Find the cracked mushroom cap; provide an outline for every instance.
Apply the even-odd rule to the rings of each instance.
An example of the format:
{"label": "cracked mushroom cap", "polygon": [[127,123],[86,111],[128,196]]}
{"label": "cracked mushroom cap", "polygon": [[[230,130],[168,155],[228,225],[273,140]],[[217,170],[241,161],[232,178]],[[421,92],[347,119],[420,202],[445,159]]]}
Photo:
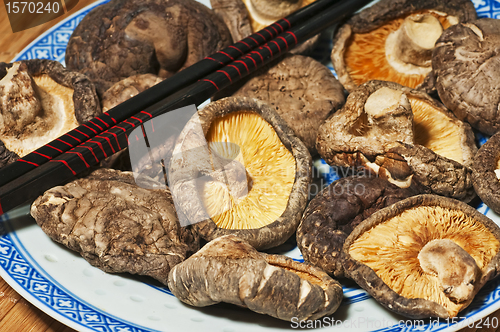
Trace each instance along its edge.
{"label": "cracked mushroom cap", "polygon": [[472,166],[473,174],[473,184],[476,192],[483,202],[498,214],[500,214],[500,131],[488,139],[488,141],[481,146],[474,158],[474,162]]}
{"label": "cracked mushroom cap", "polygon": [[75,180],[63,186],[52,188],[35,200],[31,207],[31,214],[42,229],[51,239],[77,252],[91,264],[107,272],[118,273],[122,272],[150,276],[165,284],[171,268],[182,261],[199,248],[198,237],[188,228],[181,228],[175,210],[171,195],[168,190],[150,190],[141,188],[136,185],[132,173],[108,169],[98,169],[87,177]]}
{"label": "cracked mushroom cap", "polygon": [[324,189],[310,201],[297,230],[297,245],[300,250],[305,261],[336,277],[343,277],[344,273],[340,258],[344,241],[358,224],[375,212],[396,202],[416,194],[412,189],[402,189],[379,177],[361,176],[352,176],[337,180]]}
{"label": "cracked mushroom cap", "polygon": [[65,61],[68,68],[86,74],[95,84],[100,96],[116,82],[133,75],[150,73],[166,78],[231,44],[231,37],[223,21],[207,7],[194,0],[113,0],[108,3],[98,6],[85,16],[74,31],[68,43]]}
{"label": "cracked mushroom cap", "polygon": [[358,167],[367,167],[380,176],[403,188],[414,186],[422,193],[433,193],[458,199],[468,202],[475,197],[472,183],[470,165],[477,149],[472,131],[469,125],[460,121],[441,104],[425,93],[405,87],[393,82],[371,81],[362,85],[350,94],[343,108],[328,118],[320,128],[317,140],[317,149],[326,162],[333,166]]}
{"label": "cracked mushroom cap", "polygon": [[471,124],[471,126],[487,134],[492,135],[500,129],[500,93],[497,76],[500,71],[498,63],[500,59],[499,45],[500,41],[500,22],[495,19],[488,19],[484,18],[466,23],[459,24],[446,31],[438,41],[432,56],[432,65],[436,83],[436,88],[442,101],[458,118]]}
{"label": "cracked mushroom cap", "polygon": [[353,91],[356,87],[370,80],[392,81],[412,88],[430,92],[434,87],[431,62],[433,48],[442,31],[457,23],[476,19],[476,13],[473,3],[469,0],[382,0],[365,9],[354,16],[336,32],[333,49],[331,55],[333,65],[340,81],[349,92]]}
{"label": "cracked mushroom cap", "polygon": [[346,275],[355,281],[380,303],[390,310],[411,318],[454,317],[469,305],[477,293],[485,283],[498,275],[499,267],[500,229],[494,222],[467,204],[453,199],[432,195],[419,195],[398,202],[373,214],[356,227],[346,240],[342,252],[342,260]]}
{"label": "cracked mushroom cap", "polygon": [[0,63],[0,138],[2,147],[0,149],[0,165],[3,166],[20,158],[73,129],[80,124],[90,120],[101,113],[99,101],[93,84],[87,77],[77,72],[68,71],[59,63],[55,61],[35,59],[10,63]]}
{"label": "cracked mushroom cap", "polygon": [[343,294],[341,285],[330,277],[324,272],[306,263],[299,263],[285,256],[260,253],[247,243],[233,235],[227,235],[209,242],[199,251],[184,262],[173,268],[170,273],[168,287],[177,298],[190,305],[201,307],[215,304],[221,302],[225,302],[241,306],[262,314],[266,314],[279,319],[290,321],[294,317],[300,320],[309,319],[313,320],[333,313],[339,307]]}
{"label": "cracked mushroom cap", "polygon": [[309,185],[311,177],[311,157],[306,147],[301,141],[270,106],[255,99],[230,97],[213,102],[198,112],[198,117],[193,117],[184,128],[176,144],[170,166],[169,183],[178,211],[182,212],[187,224],[192,224],[201,237],[208,241],[224,235],[233,234],[248,242],[257,249],[266,249],[282,244],[295,232],[307,203]]}
{"label": "cracked mushroom cap", "polygon": [[232,95],[255,98],[270,104],[294,131],[298,138],[304,142],[312,155],[317,154],[315,146],[318,128],[330,114],[340,108],[345,103],[344,89],[328,68],[319,62],[309,57],[298,55],[292,55],[286,57],[282,60],[248,81]]}
{"label": "cracked mushroom cap", "polygon": [[[210,0],[213,11],[223,19],[230,31],[234,42],[241,40],[265,28],[279,20],[308,5],[317,0]],[[319,40],[319,34],[293,48],[290,52],[294,54],[307,54],[312,50]]]}

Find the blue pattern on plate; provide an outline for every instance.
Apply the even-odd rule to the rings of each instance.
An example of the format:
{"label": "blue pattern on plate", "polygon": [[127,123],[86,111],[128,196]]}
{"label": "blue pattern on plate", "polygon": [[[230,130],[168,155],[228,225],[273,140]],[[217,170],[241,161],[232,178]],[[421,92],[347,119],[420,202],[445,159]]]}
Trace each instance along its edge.
{"label": "blue pattern on plate", "polygon": [[129,323],[106,314],[97,310],[70,294],[65,290],[43,276],[37,270],[38,267],[29,263],[26,258],[12,240],[12,235],[5,228],[5,216],[0,217],[0,234],[4,234],[0,238],[0,267],[8,273],[10,277],[29,293],[37,299],[43,304],[70,320],[88,328],[104,332],[147,332],[151,330],[134,326]]}
{"label": "blue pattern on plate", "polygon": [[[54,282],[43,277],[41,267],[32,265],[23,254],[12,237],[16,235],[4,231],[4,216],[0,220],[0,248],[0,267],[7,272],[12,279],[41,303],[51,310],[84,327],[103,332],[139,332],[152,330],[139,327],[105,313],[89,304],[84,302]],[[88,12],[97,5],[109,1],[105,0],[93,5],[86,10],[70,18],[56,26],[26,48],[15,60],[24,60],[38,58],[55,60],[64,64],[64,57],[67,43],[73,30]],[[497,279],[486,284],[466,311],[460,314],[469,318],[486,310],[493,304],[500,301],[500,280]],[[479,17],[485,17],[500,18],[500,0],[472,0],[478,12]],[[378,331],[390,332],[395,331],[439,331],[449,327],[445,323],[438,325],[427,324],[416,328],[395,325]],[[343,305],[368,300],[370,296],[357,288],[344,287],[345,299]],[[331,30],[321,36],[321,45],[313,55],[319,60],[324,60],[329,57],[329,51],[331,47]],[[319,160],[314,165],[328,184],[341,177],[323,161]],[[481,135],[477,135],[478,144],[482,145],[488,138]],[[485,215],[489,209],[481,203],[477,208]],[[152,286],[163,292],[172,295],[168,289]],[[329,64],[329,68],[333,71],[333,67]]]}

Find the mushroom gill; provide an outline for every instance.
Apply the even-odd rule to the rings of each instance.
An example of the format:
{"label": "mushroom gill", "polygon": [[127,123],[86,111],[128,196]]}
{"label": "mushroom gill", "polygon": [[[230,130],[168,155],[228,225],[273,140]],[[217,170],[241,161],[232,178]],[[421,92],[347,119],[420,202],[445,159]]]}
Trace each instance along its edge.
{"label": "mushroom gill", "polygon": [[245,167],[248,191],[239,190],[237,195],[231,190],[234,184],[229,182],[229,187],[222,182],[212,179],[201,182],[202,187],[200,191],[205,208],[218,227],[228,229],[251,229],[260,228],[270,224],[283,214],[287,207],[288,201],[295,179],[295,161],[291,152],[286,149],[271,125],[264,120],[260,115],[252,112],[235,112],[215,120],[211,125],[207,138],[212,153],[228,160],[234,160]]}
{"label": "mushroom gill", "polygon": [[467,252],[474,260],[480,270],[485,268],[498,251],[500,244],[493,234],[482,224],[459,210],[455,210],[438,206],[417,206],[406,210],[367,231],[354,241],[349,248],[349,254],[355,259],[370,267],[389,287],[397,293],[407,298],[423,298],[438,303],[446,309],[452,318],[462,309],[462,303],[455,303],[444,291],[438,275],[425,272],[419,260],[419,255],[428,243],[434,240],[450,240]]}
{"label": "mushroom gill", "polygon": [[408,97],[410,102],[413,114],[415,141],[418,144],[428,148],[439,155],[453,160],[464,165],[464,161],[463,151],[461,145],[461,131],[455,123],[451,121],[450,117],[423,100],[415,97]]}
{"label": "mushroom gill", "polygon": [[[354,33],[346,47],[344,58],[347,70],[355,84],[359,85],[371,80],[383,80],[395,82],[408,87],[415,88],[424,82],[425,77],[432,69],[429,63],[424,66],[421,65],[428,62],[423,59],[426,53],[429,61],[431,56],[421,49],[421,45],[429,44],[428,35],[437,35],[436,26],[440,25],[439,30],[446,29],[454,23],[453,17],[434,11],[422,11],[409,16],[390,21],[378,28],[366,33]],[[408,58],[422,58],[422,61],[417,61],[418,65],[406,62]],[[411,26],[410,33],[399,33],[401,27]],[[414,43],[422,36],[426,36],[425,41]],[[440,24],[436,24],[430,17],[437,19]],[[403,44],[409,47],[402,49]],[[424,31],[431,30],[431,34]],[[418,53],[418,57],[413,56]],[[424,25],[423,29],[420,25]]]}

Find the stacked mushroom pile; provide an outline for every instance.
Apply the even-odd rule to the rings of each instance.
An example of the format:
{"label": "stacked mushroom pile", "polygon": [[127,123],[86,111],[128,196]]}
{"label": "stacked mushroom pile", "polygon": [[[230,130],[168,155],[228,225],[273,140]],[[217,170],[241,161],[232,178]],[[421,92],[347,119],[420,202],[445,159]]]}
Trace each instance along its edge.
{"label": "stacked mushroom pile", "polygon": [[[465,93],[476,89],[475,84],[464,83],[466,75],[455,75],[444,63],[453,63],[452,69],[470,68],[459,61],[474,62],[475,75],[490,83],[488,68],[495,68],[495,42],[500,31],[495,21],[477,20],[473,4],[469,0],[447,1],[430,0],[408,1],[382,0],[351,18],[335,35],[332,60],[340,81],[322,64],[303,55],[287,55],[226,90],[188,121],[176,141],[164,146],[171,159],[163,165],[168,172],[169,188],[148,190],[138,187],[130,173],[103,169],[87,177],[48,191],[32,205],[32,215],[48,235],[79,253],[92,264],[106,271],[149,275],[167,285],[180,300],[194,306],[206,306],[225,301],[284,320],[315,319],[335,312],[342,298],[342,287],[331,276],[351,278],[389,309],[410,317],[452,317],[468,306],[481,287],[499,273],[497,267],[500,257],[500,227],[468,205],[475,197],[473,182],[479,195],[500,165],[495,136],[477,156],[472,126],[491,134],[496,128],[498,101],[493,97],[495,109],[482,109],[474,102],[491,98]],[[114,0],[87,15],[72,37],[67,50],[67,67],[86,72],[96,85],[106,110],[228,44],[230,32],[238,40],[312,1],[212,0],[215,14],[191,0],[133,2]],[[350,176],[333,183],[309,202],[312,159],[317,153],[333,167],[368,170],[365,176]],[[306,263],[299,263],[283,256],[257,252],[279,246],[295,236]],[[477,47],[488,47],[490,57],[476,55]],[[128,16],[140,6],[157,8]],[[162,29],[175,31],[163,39]],[[489,204],[500,206],[498,195]],[[153,189],[158,184],[152,179],[147,179]],[[493,190],[500,188],[495,176]],[[489,84],[485,91],[498,91]],[[470,48],[460,43],[472,40]]]}
{"label": "stacked mushroom pile", "polygon": [[[361,167],[391,183],[385,188],[389,202],[385,205],[378,201],[380,186],[371,180],[362,189],[378,188],[370,193],[356,192],[338,194],[338,187],[344,187],[348,181],[360,184],[360,179],[342,179],[328,187],[310,203],[297,232],[297,242],[306,260],[323,268],[330,273],[350,277],[388,309],[412,318],[435,317],[453,317],[468,306],[481,287],[496,276],[499,256],[499,226],[465,203],[471,202],[477,193],[491,206],[498,206],[498,195],[490,194],[499,188],[496,173],[500,154],[495,146],[496,136],[477,153],[472,127],[488,134],[495,132],[496,115],[498,102],[497,85],[494,80],[497,46],[493,46],[500,31],[497,20],[477,19],[471,1],[416,1],[408,2],[383,0],[351,18],[336,34],[331,58],[340,81],[350,93],[343,108],[330,116],[320,128],[316,143],[319,154],[331,165],[338,167]],[[492,105],[491,110],[478,105],[485,101]],[[392,186],[405,190],[398,194]],[[436,93],[435,99],[425,92]]]}

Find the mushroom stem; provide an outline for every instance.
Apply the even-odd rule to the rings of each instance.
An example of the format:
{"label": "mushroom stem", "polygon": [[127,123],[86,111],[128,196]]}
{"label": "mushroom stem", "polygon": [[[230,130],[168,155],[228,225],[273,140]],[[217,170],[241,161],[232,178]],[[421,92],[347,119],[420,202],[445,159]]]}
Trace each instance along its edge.
{"label": "mushroom stem", "polygon": [[439,20],[431,14],[418,14],[416,15],[408,16],[404,21],[400,28],[395,33],[394,40],[395,44],[394,51],[394,57],[405,63],[423,67],[427,67],[431,66],[432,51],[437,40],[443,32],[443,28]]}
{"label": "mushroom stem", "polygon": [[302,0],[248,0],[256,14],[261,17],[267,19],[271,19],[275,20],[286,16],[292,13],[301,8],[302,4]]}
{"label": "mushroom stem", "polygon": [[481,272],[474,259],[470,254],[452,240],[446,239],[431,240],[423,247],[418,256],[421,268],[426,273],[437,277],[444,293],[451,300],[456,303],[464,302],[473,298],[474,294],[475,282],[479,279]]}

